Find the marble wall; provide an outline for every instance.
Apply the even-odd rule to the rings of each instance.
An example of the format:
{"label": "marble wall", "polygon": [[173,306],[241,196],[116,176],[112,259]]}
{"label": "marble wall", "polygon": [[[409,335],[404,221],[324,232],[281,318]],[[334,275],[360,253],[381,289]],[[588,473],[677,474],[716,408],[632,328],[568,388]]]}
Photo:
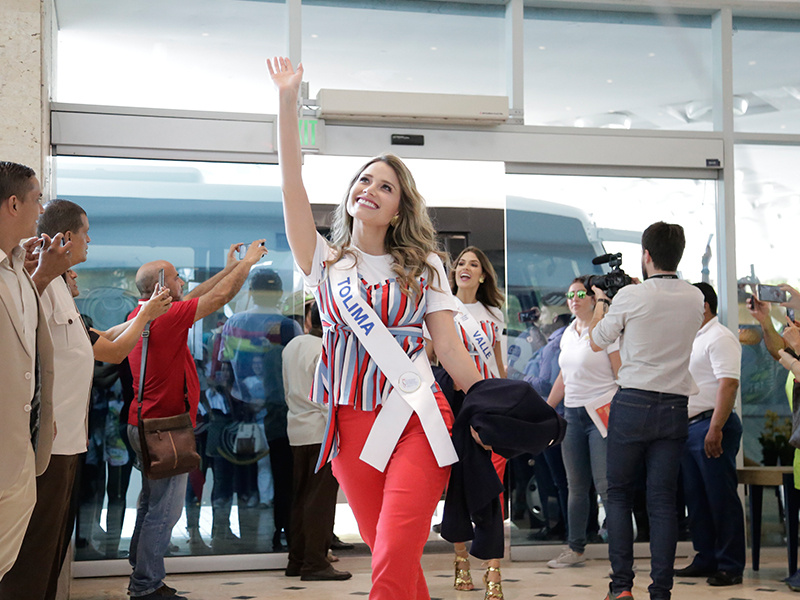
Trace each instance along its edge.
{"label": "marble wall", "polygon": [[35,169],[44,187],[46,198],[50,180],[49,105],[49,86],[52,61],[52,37],[50,28],[53,21],[54,10],[52,0],[3,0],[0,9],[0,159],[23,163]]}

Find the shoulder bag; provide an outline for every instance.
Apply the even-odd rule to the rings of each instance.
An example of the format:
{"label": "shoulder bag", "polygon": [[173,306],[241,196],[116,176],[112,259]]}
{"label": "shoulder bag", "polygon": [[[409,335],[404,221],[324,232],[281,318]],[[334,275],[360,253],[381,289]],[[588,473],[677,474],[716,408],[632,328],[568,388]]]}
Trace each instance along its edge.
{"label": "shoulder bag", "polygon": [[148,479],[161,479],[189,472],[199,468],[201,458],[197,452],[193,426],[189,412],[189,405],[184,388],[184,400],[186,411],[178,415],[169,417],[142,419],[143,392],[145,380],[147,352],[150,330],[149,322],[142,333],[142,351],[139,389],[138,394],[138,430],[142,456],[142,472]]}

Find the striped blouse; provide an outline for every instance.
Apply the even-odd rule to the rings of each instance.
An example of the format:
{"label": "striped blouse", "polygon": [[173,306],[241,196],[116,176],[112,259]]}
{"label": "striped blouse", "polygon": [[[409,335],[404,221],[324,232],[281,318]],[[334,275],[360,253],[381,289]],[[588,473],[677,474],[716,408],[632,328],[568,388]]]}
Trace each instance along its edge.
{"label": "striped blouse", "polygon": [[[393,388],[351,329],[340,315],[334,296],[325,261],[333,257],[333,250],[319,233],[311,273],[303,276],[305,283],[313,289],[320,311],[323,328],[323,346],[310,395],[312,401],[334,406],[351,406],[355,409],[371,411],[386,401]],[[455,311],[455,305],[440,258],[432,253],[427,261],[435,267],[439,277],[432,282],[425,275],[419,279],[423,293],[412,299],[402,293],[391,269],[393,259],[389,255],[375,256],[358,252],[357,272],[361,283],[359,290],[363,299],[371,306],[410,358],[414,359],[425,347],[422,329],[426,313],[444,310]],[[326,460],[336,454],[334,409],[330,411],[323,451]]]}

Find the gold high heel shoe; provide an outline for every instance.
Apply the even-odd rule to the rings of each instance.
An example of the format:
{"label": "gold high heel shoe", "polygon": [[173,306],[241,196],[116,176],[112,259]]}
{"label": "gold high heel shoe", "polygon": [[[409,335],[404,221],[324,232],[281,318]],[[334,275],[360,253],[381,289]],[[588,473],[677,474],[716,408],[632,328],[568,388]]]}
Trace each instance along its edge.
{"label": "gold high heel shoe", "polygon": [[489,566],[483,578],[486,588],[484,600],[503,600],[504,598],[502,587],[502,582],[493,582],[488,579],[490,571],[498,572],[497,573],[500,577],[500,568]]}
{"label": "gold high heel shoe", "polygon": [[454,563],[455,572],[454,589],[462,591],[474,590],[474,585],[469,568],[461,568],[462,563],[469,563],[469,558],[460,555],[456,552]]}

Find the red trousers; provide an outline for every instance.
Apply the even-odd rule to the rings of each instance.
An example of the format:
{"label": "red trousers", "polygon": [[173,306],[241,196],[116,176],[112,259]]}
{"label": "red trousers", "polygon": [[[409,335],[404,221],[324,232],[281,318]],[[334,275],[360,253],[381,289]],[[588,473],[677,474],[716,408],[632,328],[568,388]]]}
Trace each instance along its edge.
{"label": "red trousers", "polygon": [[[333,461],[333,472],[345,494],[359,526],[360,535],[372,550],[372,585],[369,600],[429,600],[430,596],[420,562],[424,547],[430,532],[431,520],[449,477],[450,467],[439,467],[417,416],[412,415],[384,471],[380,472],[358,458],[378,412],[352,410],[351,406],[340,406],[336,412],[339,437],[339,453]],[[436,399],[449,430],[453,421],[452,413],[444,397],[438,393]]]}

